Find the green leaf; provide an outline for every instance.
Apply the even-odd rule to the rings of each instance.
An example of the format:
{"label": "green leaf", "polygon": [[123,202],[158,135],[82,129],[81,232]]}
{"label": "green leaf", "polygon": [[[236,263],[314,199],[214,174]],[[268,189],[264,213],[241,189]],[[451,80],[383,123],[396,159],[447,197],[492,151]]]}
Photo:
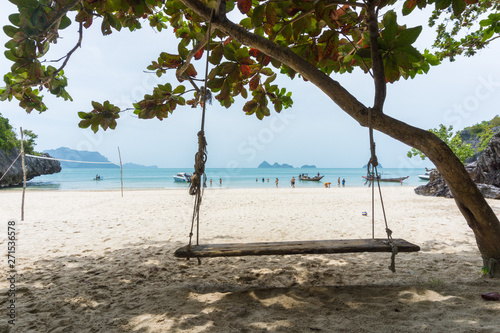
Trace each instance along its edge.
{"label": "green leaf", "polygon": [[464,0],[453,0],[452,5],[453,11],[455,16],[459,16],[465,9],[466,8],[466,4]]}
{"label": "green leaf", "polygon": [[78,125],[81,128],[88,128],[91,124],[91,123],[90,119],[85,119],[81,121],[80,121]]}
{"label": "green leaf", "polygon": [[436,0],[435,7],[436,5],[436,9],[445,9],[447,8],[451,5],[452,1],[453,0]]}
{"label": "green leaf", "polygon": [[98,111],[102,111],[103,109],[103,108],[102,104],[98,103],[99,102],[92,101],[91,103],[94,109],[94,110]]}
{"label": "green leaf", "polygon": [[240,24],[243,28],[250,29],[252,28],[252,21],[250,17],[247,17],[243,19],[240,22]]}
{"label": "green leaf", "polygon": [[17,43],[15,41],[11,40],[10,40],[5,44],[5,48],[8,49],[12,49],[17,47]]}
{"label": "green leaf", "polygon": [[244,58],[248,58],[250,56],[247,48],[240,48],[234,52],[234,56],[236,60],[236,61],[240,62],[239,61]]}
{"label": "green leaf", "polygon": [[185,86],[181,85],[178,86],[174,89],[173,94],[181,94],[185,92]]}
{"label": "green leaf", "polygon": [[398,31],[397,17],[395,12],[391,10],[386,13],[383,18],[382,22],[384,26],[384,30],[382,32],[382,36],[385,41],[388,42],[392,41],[395,38]]}
{"label": "green leaf", "polygon": [[14,36],[19,30],[18,28],[11,26],[7,25],[3,27],[3,29],[4,33],[9,37],[13,38]]}
{"label": "green leaf", "polygon": [[261,6],[257,6],[253,11],[253,14],[251,18],[252,26],[254,27],[261,26],[263,21],[266,6],[264,5],[259,5]]}
{"label": "green leaf", "polygon": [[494,34],[494,29],[495,28],[491,27],[489,28],[484,31],[482,41],[484,42],[491,38]]}
{"label": "green leaf", "polygon": [[18,6],[20,7],[35,8],[39,5],[37,0],[19,0],[18,2]]}
{"label": "green leaf", "polygon": [[9,19],[10,22],[16,26],[20,27],[20,14],[16,13],[9,15],[8,19]]}
{"label": "green leaf", "polygon": [[218,78],[210,80],[207,83],[208,88],[212,89],[213,90],[218,91],[222,86],[225,80],[224,78]]}
{"label": "green leaf", "polygon": [[371,50],[367,48],[359,48],[361,49],[357,49],[355,54],[362,58],[371,58]]}
{"label": "green leaf", "polygon": [[4,52],[4,54],[7,59],[12,61],[15,62],[18,60],[18,57],[17,57],[13,54],[11,50],[8,50]]}
{"label": "green leaf", "polygon": [[422,54],[414,47],[410,45],[400,49],[403,52],[407,54],[412,62],[416,62],[422,60],[423,58]]}
{"label": "green leaf", "polygon": [[59,28],[60,30],[61,28],[61,30],[66,28],[71,24],[71,20],[66,16],[63,16],[60,23]]}
{"label": "green leaf", "polygon": [[493,22],[492,20],[488,19],[483,19],[485,20],[481,20],[479,23],[481,27],[483,27],[490,26]]}
{"label": "green leaf", "polygon": [[236,57],[234,56],[235,52],[234,48],[229,44],[223,48],[223,53],[225,58],[231,61],[236,61]]}
{"label": "green leaf", "polygon": [[218,65],[221,61],[224,53],[224,49],[222,45],[220,44],[218,44],[211,52],[209,59],[210,63],[214,65]]}
{"label": "green leaf", "polygon": [[409,28],[401,31],[395,40],[393,45],[396,47],[401,47],[408,46],[412,44],[416,41],[422,30],[422,26],[416,26],[418,27]]}

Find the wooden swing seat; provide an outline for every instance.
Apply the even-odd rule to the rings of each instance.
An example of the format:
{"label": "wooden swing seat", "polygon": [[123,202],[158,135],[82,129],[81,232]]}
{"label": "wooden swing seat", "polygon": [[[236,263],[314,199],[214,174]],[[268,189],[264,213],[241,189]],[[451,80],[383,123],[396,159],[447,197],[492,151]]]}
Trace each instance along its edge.
{"label": "wooden swing seat", "polygon": [[[176,250],[174,255],[181,258],[208,257],[256,256],[271,255],[317,254],[351,253],[366,252],[391,252],[392,248],[387,239],[339,239],[335,240],[290,241],[284,242],[235,243],[217,244],[192,245],[189,251],[187,245]],[[420,247],[403,239],[393,239],[392,242],[397,246],[398,252],[418,252]]]}

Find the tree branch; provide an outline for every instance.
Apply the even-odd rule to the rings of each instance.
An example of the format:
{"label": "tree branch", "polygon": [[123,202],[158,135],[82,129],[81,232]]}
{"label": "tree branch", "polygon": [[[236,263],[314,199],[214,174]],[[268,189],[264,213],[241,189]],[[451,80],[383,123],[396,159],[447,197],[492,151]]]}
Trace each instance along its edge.
{"label": "tree branch", "polygon": [[370,47],[371,51],[372,65],[375,87],[375,91],[374,104],[373,108],[375,112],[382,112],[384,103],[386,96],[386,85],[383,61],[378,47],[378,36],[379,38],[378,20],[376,10],[376,1],[371,0],[368,2],[367,13],[367,20],[370,39]]}
{"label": "tree branch", "polygon": [[43,86],[47,84],[54,79],[56,75],[64,69],[73,53],[77,50],[77,48],[81,47],[81,43],[83,38],[83,23],[79,22],[79,38],[77,43],[68,53],[65,57],[61,58],[61,59],[65,58],[64,62],[63,63],[60,68],[53,72],[51,76],[40,82],[32,82],[25,84],[23,84],[24,89],[23,87],[22,93],[23,93],[29,88],[35,86]]}
{"label": "tree branch", "polygon": [[[183,75],[191,63],[191,61],[195,54],[205,47],[209,41],[212,34],[215,29],[216,28],[212,26],[209,32],[207,26],[207,31],[202,40],[190,51],[185,62],[181,67],[176,70],[176,76],[179,81],[189,80],[198,93],[200,90],[197,85],[193,81],[193,79],[186,75]],[[215,18],[225,18],[225,0],[217,0],[216,7],[212,11],[210,15],[209,21],[211,21]],[[221,8],[221,3],[223,3],[223,8]]]}
{"label": "tree branch", "polygon": [[[329,97],[343,110],[359,122],[363,126],[368,126],[368,117],[365,111],[366,107],[336,81],[302,58],[289,49],[282,47],[271,41],[261,36],[251,33],[244,28],[226,19],[215,18],[212,24],[219,30],[231,36],[241,43],[250,47],[255,48],[285,64],[301,75],[324,92]],[[211,10],[207,6],[200,2],[195,0],[181,0],[186,6],[208,21],[210,17]]]}

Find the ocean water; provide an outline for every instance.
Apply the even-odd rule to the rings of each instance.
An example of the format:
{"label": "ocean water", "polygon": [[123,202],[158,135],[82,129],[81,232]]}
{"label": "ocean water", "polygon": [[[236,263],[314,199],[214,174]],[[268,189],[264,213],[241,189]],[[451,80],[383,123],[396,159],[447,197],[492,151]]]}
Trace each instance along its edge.
{"label": "ocean water", "polygon": [[[284,169],[242,168],[238,169],[216,168],[210,168],[206,170],[207,180],[207,187],[216,189],[225,188],[275,188],[275,179],[279,178],[279,187],[289,187],[292,177],[296,177],[296,187],[324,187],[324,182],[330,182],[336,187],[338,178],[345,179],[347,187],[360,187],[367,186],[362,176],[366,176],[366,169],[360,168],[317,168],[308,169],[296,168]],[[79,169],[63,168],[61,172],[56,174],[39,176],[28,182],[27,186],[32,189],[57,190],[117,190],[121,188],[120,169]],[[156,169],[123,169],[123,183],[124,189],[187,189],[190,184],[174,182],[173,176],[180,172],[192,173],[193,169],[185,168],[160,168]],[[383,168],[378,171],[386,178],[409,176],[402,184],[381,182],[381,186],[408,186],[415,187],[427,183],[418,178],[418,174],[422,174],[426,171],[422,169]],[[317,175],[318,172],[325,177],[320,182],[300,181],[298,175],[306,172],[311,176]],[[97,181],[93,180],[98,173],[104,180]]]}

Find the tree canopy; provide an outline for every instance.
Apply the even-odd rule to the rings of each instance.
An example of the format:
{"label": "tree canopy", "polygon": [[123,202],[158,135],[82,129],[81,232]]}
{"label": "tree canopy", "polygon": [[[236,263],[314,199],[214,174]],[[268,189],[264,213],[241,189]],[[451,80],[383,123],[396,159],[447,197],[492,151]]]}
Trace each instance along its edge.
{"label": "tree canopy", "polygon": [[[10,124],[8,119],[3,117],[0,113],[0,148],[8,152],[15,148],[21,148],[21,140],[17,139],[16,133],[15,132]],[[23,130],[23,134],[25,137],[23,144],[23,147],[26,153],[31,154],[39,154],[34,151],[35,141],[38,136],[30,130]]]}
{"label": "tree canopy", "polygon": [[[137,0],[58,0],[9,0],[18,6],[20,12],[9,16],[12,25],[4,26],[4,31],[11,39],[6,45],[5,57],[14,62],[11,72],[4,76],[5,87],[0,92],[1,100],[16,98],[26,111],[45,111],[48,107],[43,103],[42,89],[67,100],[71,98],[67,90],[67,81],[64,75],[64,67],[81,43],[85,30],[98,23],[104,35],[126,28],[133,31],[146,24],[160,31],[168,29],[179,39],[178,54],[160,53],[147,69],[160,77],[170,70],[176,70],[179,84],[167,83],[158,86],[142,100],[133,105],[134,111],[141,118],[165,118],[180,105],[196,106],[200,101],[199,89],[194,82],[201,78],[193,63],[202,58],[207,40],[207,20],[188,8],[183,1]],[[271,1],[263,2],[240,0],[225,2],[224,16],[238,12],[239,26],[290,50],[326,74],[350,72],[357,67],[368,73],[372,68],[370,38],[366,18],[368,14],[365,4],[352,1]],[[269,115],[271,108],[278,112],[292,104],[289,92],[273,83],[278,71],[293,78],[298,74],[291,67],[257,49],[246,46],[222,31],[215,29],[210,37],[210,63],[217,66],[209,72],[207,85],[222,106],[229,108],[238,96],[248,100],[244,107],[246,114],[254,114],[260,119]],[[392,82],[427,72],[430,65],[437,64],[437,58],[426,50],[423,54],[412,46],[423,27],[408,27],[397,24],[397,13],[388,7],[396,1],[386,1],[377,6],[377,12],[384,11],[379,27],[380,33],[376,40],[383,61],[385,81]],[[96,132],[99,125],[104,129],[115,128],[120,109],[108,102],[92,102],[92,111],[79,113],[82,127],[90,127]],[[73,20],[80,26],[78,42],[59,63],[58,67],[45,64],[50,52],[50,45],[57,42],[59,31],[69,26]],[[402,14],[409,14],[416,7],[424,7],[427,2],[406,1]],[[217,1],[191,1],[214,9]],[[443,4],[437,4],[435,8],[448,8]]]}
{"label": "tree canopy", "polygon": [[[460,132],[453,133],[453,126],[450,125],[448,128],[441,123],[439,129],[434,128],[429,130],[431,132],[435,134],[445,143],[446,143],[460,160],[463,164],[468,158],[473,156],[475,152],[471,145],[463,142]],[[410,158],[415,156],[419,156],[423,160],[427,157],[419,150],[412,148],[407,155]]]}
{"label": "tree canopy", "polygon": [[[4,76],[5,87],[0,89],[0,100],[18,99],[20,106],[28,112],[35,110],[42,112],[48,108],[43,101],[42,90],[71,101],[63,68],[81,45],[85,30],[99,24],[103,36],[125,28],[133,31],[147,25],[159,31],[169,30],[179,39],[178,54],[160,53],[146,69],[160,77],[169,71],[175,71],[178,82],[161,84],[131,107],[140,118],[166,118],[179,106],[189,105],[194,107],[200,104],[201,91],[197,83],[202,78],[197,69],[207,49],[210,53],[209,62],[216,67],[209,72],[207,86],[221,105],[229,108],[239,96],[245,99],[244,111],[261,119],[269,115],[272,108],[277,112],[292,105],[291,94],[274,83],[278,72],[293,79],[297,76],[308,79],[283,62],[263,51],[244,44],[220,29],[213,29],[209,37],[207,19],[188,6],[198,6],[204,10],[217,9],[218,15],[238,17],[238,26],[281,47],[286,48],[326,74],[352,72],[356,67],[372,75],[378,66],[373,66],[372,51],[379,53],[384,80],[390,83],[425,73],[442,58],[452,58],[461,53],[471,54],[499,36],[500,27],[497,1],[450,0],[442,1],[409,0],[404,2],[401,14],[392,9],[396,0],[373,2],[339,1],[299,1],[295,0],[265,1],[237,0],[220,1],[107,0],[8,0],[18,6],[19,12],[8,16],[11,24],[2,28],[11,39],[6,45],[5,57],[14,62],[9,73]],[[435,55],[426,50],[422,53],[413,46],[423,28],[398,25],[398,15],[409,15],[430,5],[435,8],[429,24],[438,24],[436,46],[442,50]],[[91,127],[94,132],[100,127],[114,129],[121,110],[108,101],[93,101],[91,112],[79,112],[81,128]],[[47,65],[51,44],[57,43],[59,31],[68,27],[74,20],[79,26],[79,40],[67,55],[55,62],[58,66]],[[459,41],[455,40],[462,30],[477,29]],[[478,26],[473,24],[482,16],[488,15]],[[370,23],[377,35],[370,35]],[[451,32],[446,29],[452,22],[453,28]],[[373,20],[367,20],[373,14]]]}

